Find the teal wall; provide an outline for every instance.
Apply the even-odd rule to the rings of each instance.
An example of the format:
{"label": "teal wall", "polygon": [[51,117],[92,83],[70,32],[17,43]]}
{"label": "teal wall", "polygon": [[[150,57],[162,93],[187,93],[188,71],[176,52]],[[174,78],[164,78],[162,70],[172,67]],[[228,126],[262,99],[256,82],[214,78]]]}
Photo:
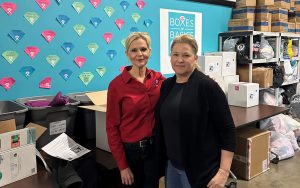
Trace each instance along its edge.
{"label": "teal wall", "polygon": [[[16,11],[9,17],[3,9],[0,10],[0,54],[7,50],[17,51],[19,55],[17,59],[10,65],[1,55],[0,60],[0,80],[4,77],[13,77],[16,83],[7,91],[0,85],[0,100],[7,100],[26,97],[49,95],[53,95],[60,91],[64,94],[76,92],[93,91],[107,89],[109,83],[114,77],[120,73],[119,68],[129,64],[124,54],[124,48],[121,42],[130,32],[131,27],[136,27],[140,31],[148,31],[152,39],[152,54],[149,62],[148,67],[159,71],[160,55],[159,14],[160,8],[198,12],[202,12],[202,53],[209,52],[218,50],[218,33],[226,31],[231,12],[231,8],[221,6],[191,2],[172,0],[145,0],[146,6],[141,10],[136,6],[136,0],[126,0],[130,5],[125,12],[120,5],[121,0],[102,0],[100,4],[96,9],[90,4],[88,0],[76,0],[86,5],[79,15],[72,6],[73,1],[69,0],[61,0],[61,4],[58,4],[56,0],[52,0],[50,5],[44,12],[38,5],[35,0],[9,0],[17,5]],[[36,46],[40,48],[40,53],[32,60],[23,50],[28,46]],[[25,34],[23,38],[17,43],[10,38],[8,34],[12,30],[22,30]],[[95,76],[87,86],[79,79],[79,75],[83,72],[91,72]],[[36,12],[40,17],[32,26],[24,17],[25,12]],[[52,30],[56,32],[56,36],[50,44],[43,38],[41,34],[45,30]],[[28,79],[18,71],[25,66],[33,66],[35,71]],[[45,89],[39,88],[39,83],[46,77],[52,77],[52,85],[51,89]],[[46,60],[46,56],[54,54],[60,56],[60,61],[53,68]],[[63,27],[57,22],[56,17],[61,14],[66,15],[70,18],[68,23]],[[65,42],[72,42],[75,47],[71,53],[67,54],[60,46]],[[80,38],[72,27],[76,24],[80,24],[84,25],[86,30]],[[80,69],[74,62],[75,56],[83,56],[88,60]],[[66,82],[58,73],[63,69],[70,69],[73,73]],[[99,48],[94,55],[88,50],[87,45],[92,42],[99,44]],[[102,36],[105,32],[110,32],[114,35],[112,40],[108,45],[105,41]],[[126,21],[123,27],[120,31],[114,23],[117,18],[122,18]],[[96,29],[90,22],[91,17],[99,17],[102,21]],[[111,17],[107,16],[104,9],[107,5],[112,7],[116,10]],[[112,61],[106,54],[107,50],[114,50],[118,53]],[[102,77],[97,73],[96,68],[102,66],[106,67],[106,72]],[[131,17],[134,12],[138,13],[142,16],[136,24]],[[152,25],[148,28],[143,23],[147,18],[153,21]],[[8,1],[1,0],[0,4]]]}

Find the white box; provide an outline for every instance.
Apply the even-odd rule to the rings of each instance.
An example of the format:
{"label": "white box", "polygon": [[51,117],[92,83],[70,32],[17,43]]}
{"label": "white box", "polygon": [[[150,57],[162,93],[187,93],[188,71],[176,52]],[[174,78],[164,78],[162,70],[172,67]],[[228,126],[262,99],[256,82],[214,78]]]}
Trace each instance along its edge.
{"label": "white box", "polygon": [[201,71],[205,74],[213,77],[216,76],[221,76],[221,69],[222,57],[220,56],[199,56],[199,63]]}
{"label": "white box", "polygon": [[223,81],[224,91],[226,95],[227,97],[228,95],[228,86],[230,83],[234,83],[239,82],[239,75],[230,75],[226,76],[223,76]]}
{"label": "white box", "polygon": [[23,128],[25,129],[21,129],[4,133],[0,134],[0,152],[10,149],[16,148],[22,146],[29,144],[35,143],[35,134],[36,136],[35,129],[33,128]]}
{"label": "white box", "polygon": [[37,173],[36,158],[36,153],[35,144],[29,144],[24,146],[13,149],[7,150],[0,152],[0,176],[1,174],[0,182],[0,186],[3,186],[8,184],[33,175]]}
{"label": "white box", "polygon": [[244,107],[249,107],[254,106],[259,104],[259,84],[255,83],[239,82],[235,83],[232,83],[228,85],[228,101],[229,105],[239,106]]}
{"label": "white box", "polygon": [[236,75],[236,69],[237,65],[236,60],[236,52],[210,52],[212,53],[207,53],[204,55],[217,56],[222,56],[222,60],[221,71],[222,76],[232,75]]}

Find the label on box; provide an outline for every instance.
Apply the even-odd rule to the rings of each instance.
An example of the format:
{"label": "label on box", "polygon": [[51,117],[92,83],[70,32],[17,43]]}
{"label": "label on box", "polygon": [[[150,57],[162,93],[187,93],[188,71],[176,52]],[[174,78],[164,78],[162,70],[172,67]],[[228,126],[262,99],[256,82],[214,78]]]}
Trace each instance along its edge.
{"label": "label on box", "polygon": [[264,171],[268,170],[268,164],[267,159],[266,159],[262,161],[262,170]]}
{"label": "label on box", "polygon": [[66,120],[60,120],[62,121],[51,122],[49,125],[49,129],[50,135],[53,135],[62,133],[66,132]]}
{"label": "label on box", "polygon": [[235,85],[235,90],[238,91],[239,91],[239,85],[237,85],[236,87]]}
{"label": "label on box", "polygon": [[231,65],[231,59],[226,59],[225,62],[225,67],[230,67]]}

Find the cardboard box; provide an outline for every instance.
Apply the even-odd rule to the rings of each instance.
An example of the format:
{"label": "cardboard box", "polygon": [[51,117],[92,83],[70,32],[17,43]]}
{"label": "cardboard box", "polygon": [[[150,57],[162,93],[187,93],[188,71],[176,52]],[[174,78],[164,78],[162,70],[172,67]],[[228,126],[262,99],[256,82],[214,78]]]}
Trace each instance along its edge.
{"label": "cardboard box", "polygon": [[255,31],[257,31],[270,32],[270,24],[268,20],[262,20],[260,21],[255,21],[254,23],[254,27]]}
{"label": "cardboard box", "polygon": [[250,6],[255,7],[256,5],[256,0],[236,0],[236,8],[243,7],[252,7]]}
{"label": "cardboard box", "polygon": [[269,170],[269,162],[270,164],[269,158],[270,136],[270,132],[265,130],[257,129],[252,127],[244,127],[237,129],[236,134],[236,139],[237,147],[231,167],[231,171],[237,176],[244,179],[249,180],[268,170]]}
{"label": "cardboard box", "polygon": [[256,6],[269,6],[274,5],[274,0],[256,0]]}
{"label": "cardboard box", "polygon": [[290,9],[290,0],[274,0],[274,4],[273,7],[280,8],[288,10]]}
{"label": "cardboard box", "polygon": [[221,68],[221,75],[223,76],[232,75],[236,75],[236,65],[237,67],[236,58],[236,52],[212,52],[210,53],[205,53],[205,55],[212,56],[220,56],[222,57]]}
{"label": "cardboard box", "polygon": [[279,21],[288,21],[288,10],[280,8],[276,8],[274,9],[270,9],[270,13],[272,14],[272,22]]}
{"label": "cardboard box", "polygon": [[300,11],[300,0],[296,0],[294,3],[294,11]]}
{"label": "cardboard box", "polygon": [[268,20],[269,20],[269,18],[273,15],[270,12],[270,11],[269,7],[256,7],[255,14],[255,21]]}
{"label": "cardboard box", "polygon": [[232,83],[235,83],[240,81],[239,79],[239,75],[229,75],[227,76],[223,76],[223,88],[224,88],[223,90],[226,96],[228,96],[228,85]]}
{"label": "cardboard box", "polygon": [[[0,124],[5,126],[0,126],[0,132],[3,132],[0,135],[0,187],[16,181],[27,177],[36,174],[37,170],[36,163],[36,150],[35,146],[36,136],[36,132],[35,128],[27,128],[15,130],[16,126],[14,119],[10,119],[12,120],[1,121]],[[8,130],[10,132],[4,132]]]}
{"label": "cardboard box", "polygon": [[259,85],[256,83],[236,82],[238,83],[232,83],[228,85],[228,101],[229,105],[245,107],[249,107],[258,105],[259,101]]}
{"label": "cardboard box", "polygon": [[298,34],[300,34],[300,22],[296,22],[295,25],[295,32]]}
{"label": "cardboard box", "polygon": [[26,145],[31,144],[35,144],[35,139],[36,141],[35,134],[36,136],[35,129],[33,128],[23,128],[25,129],[21,129],[4,133],[0,134],[0,152],[2,152],[6,150],[17,148]]}
{"label": "cardboard box", "polygon": [[296,32],[296,28],[295,23],[289,22],[288,23],[288,32],[293,33],[295,33]]}
{"label": "cardboard box", "polygon": [[255,7],[241,7],[243,8],[239,8],[233,9],[232,14],[233,19],[249,19],[254,20],[255,18]]}
{"label": "cardboard box", "polygon": [[276,22],[272,22],[272,32],[288,32],[288,22],[282,21],[274,21]]}
{"label": "cardboard box", "polygon": [[231,32],[250,31],[254,29],[253,24],[254,24],[254,20],[248,19],[231,19],[230,21],[229,19],[228,26],[228,31]]}
{"label": "cardboard box", "polygon": [[[272,86],[273,84],[273,70],[272,68],[264,67],[253,67],[252,70],[252,82],[254,83],[258,83],[260,88],[268,88]],[[249,82],[249,66],[245,65],[247,66],[238,66],[237,71],[237,73],[240,77],[240,81],[243,82]]]}
{"label": "cardboard box", "polygon": [[293,20],[291,21],[294,22],[300,22],[300,12],[296,11],[295,12],[294,16],[295,14],[295,16]]}
{"label": "cardboard box", "polygon": [[36,163],[36,153],[35,144],[29,144],[24,146],[9,150],[7,150],[0,152],[1,161],[0,166],[1,179],[0,180],[0,186],[3,186],[8,184],[19,180],[30,176],[36,174],[37,170]]}
{"label": "cardboard box", "polygon": [[295,1],[293,0],[291,0],[290,5],[290,11],[293,12],[295,11]]}
{"label": "cardboard box", "polygon": [[106,131],[106,114],[107,94],[107,90],[103,90],[105,91],[102,91],[87,93],[86,94],[91,100],[95,105],[79,106],[81,108],[87,109],[95,111],[96,125],[96,147],[103,150],[110,152],[110,149],[108,143]]}
{"label": "cardboard box", "polygon": [[221,76],[222,62],[222,56],[211,56],[213,55],[208,56],[204,55],[206,56],[199,56],[198,61],[198,62],[200,66],[201,71],[205,74],[211,76]]}

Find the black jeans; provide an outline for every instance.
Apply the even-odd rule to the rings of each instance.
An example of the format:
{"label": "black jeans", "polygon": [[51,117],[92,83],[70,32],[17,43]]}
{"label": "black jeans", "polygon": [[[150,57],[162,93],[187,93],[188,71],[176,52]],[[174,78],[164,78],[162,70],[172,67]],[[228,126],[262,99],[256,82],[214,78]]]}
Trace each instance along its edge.
{"label": "black jeans", "polygon": [[155,162],[154,157],[154,146],[151,142],[147,144],[142,147],[141,147],[137,144],[124,144],[124,148],[126,156],[127,162],[134,176],[134,182],[132,185],[128,186],[124,185],[124,188],[155,188],[156,186],[154,175]]}

